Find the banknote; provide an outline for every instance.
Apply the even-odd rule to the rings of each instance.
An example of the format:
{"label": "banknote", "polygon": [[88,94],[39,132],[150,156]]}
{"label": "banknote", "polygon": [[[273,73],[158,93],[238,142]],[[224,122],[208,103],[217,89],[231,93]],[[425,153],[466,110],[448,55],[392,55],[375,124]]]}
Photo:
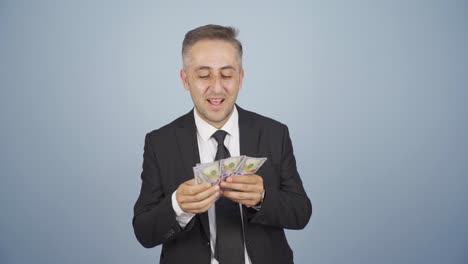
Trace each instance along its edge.
{"label": "banknote", "polygon": [[233,175],[237,172],[246,156],[235,156],[237,157],[232,157],[220,160],[221,168],[221,176],[224,178]]}
{"label": "banknote", "polygon": [[245,157],[236,172],[236,175],[254,175],[267,159],[268,158],[266,158],[265,158]]}
{"label": "banknote", "polygon": [[229,176],[236,175],[254,175],[267,159],[268,158],[262,158],[248,157],[243,155],[219,160],[213,162],[196,164],[193,168],[194,177],[197,184],[208,182],[214,185],[218,184],[221,180]]}
{"label": "banknote", "polygon": [[195,179],[197,183],[208,182],[214,185],[218,183],[219,183],[221,174],[220,163],[220,161],[215,161],[213,162],[200,164],[193,168],[194,172]]}
{"label": "banknote", "polygon": [[200,184],[204,182],[205,182],[198,169],[199,168],[195,166],[194,168],[193,166],[193,171],[194,177],[196,184]]}

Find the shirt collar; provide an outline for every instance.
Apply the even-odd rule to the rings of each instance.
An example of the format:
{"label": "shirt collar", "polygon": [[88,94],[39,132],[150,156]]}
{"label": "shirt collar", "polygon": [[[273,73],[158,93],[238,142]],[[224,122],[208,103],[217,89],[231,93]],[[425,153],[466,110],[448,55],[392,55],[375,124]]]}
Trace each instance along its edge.
{"label": "shirt collar", "polygon": [[[195,122],[197,129],[197,131],[203,140],[204,141],[208,141],[211,137],[218,129],[208,123],[199,116],[196,109],[193,110],[194,114]],[[233,136],[237,134],[238,132],[237,128],[238,126],[238,112],[236,106],[234,106],[233,112],[226,123],[219,129],[226,131],[229,135]]]}

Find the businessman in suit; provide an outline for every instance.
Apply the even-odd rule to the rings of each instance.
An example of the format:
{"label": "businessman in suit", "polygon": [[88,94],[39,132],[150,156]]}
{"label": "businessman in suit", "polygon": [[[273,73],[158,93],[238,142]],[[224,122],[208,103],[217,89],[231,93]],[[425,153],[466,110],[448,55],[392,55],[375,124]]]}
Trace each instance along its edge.
{"label": "businessman in suit", "polygon": [[[194,105],[192,110],[169,124],[147,134],[145,140],[141,191],[134,208],[133,227],[138,241],[145,247],[149,248],[163,244],[159,263],[204,263],[208,264],[251,263],[256,264],[293,263],[293,254],[286,240],[284,229],[303,229],[310,219],[312,208],[299,176],[287,127],[277,121],[243,109],[236,104],[237,95],[242,86],[244,71],[242,67],[242,45],[236,38],[236,29],[215,25],[207,25],[189,31],[185,36],[182,49],[183,65],[180,76],[186,90],[190,92]],[[197,164],[237,155],[245,155],[253,157],[267,157],[267,160],[255,175],[231,176],[217,185],[195,183],[192,168]]]}

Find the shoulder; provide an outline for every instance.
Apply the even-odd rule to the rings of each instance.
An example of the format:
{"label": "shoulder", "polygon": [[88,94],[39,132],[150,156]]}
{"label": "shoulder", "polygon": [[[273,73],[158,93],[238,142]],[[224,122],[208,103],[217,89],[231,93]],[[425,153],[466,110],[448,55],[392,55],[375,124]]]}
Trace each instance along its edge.
{"label": "shoulder", "polygon": [[194,125],[193,114],[193,110],[192,110],[186,114],[181,116],[169,123],[157,129],[152,130],[152,131],[146,134],[147,138],[155,140],[161,139],[164,140],[168,139],[172,137],[176,134],[176,130],[180,127]]}
{"label": "shoulder", "polygon": [[286,125],[276,120],[266,116],[247,110],[237,107],[237,108],[239,112],[239,118],[242,119],[249,119],[249,121],[258,126],[261,128],[265,128],[273,130],[282,130],[287,129]]}

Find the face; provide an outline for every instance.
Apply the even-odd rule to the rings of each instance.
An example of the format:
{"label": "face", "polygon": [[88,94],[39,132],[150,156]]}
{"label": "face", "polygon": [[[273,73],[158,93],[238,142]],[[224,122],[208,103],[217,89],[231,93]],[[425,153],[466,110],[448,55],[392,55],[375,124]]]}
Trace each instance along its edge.
{"label": "face", "polygon": [[205,40],[195,43],[188,53],[186,63],[180,73],[182,81],[186,90],[190,91],[191,96],[196,110],[200,117],[210,124],[217,128],[221,128],[229,118],[232,113],[237,97],[239,91],[241,87],[244,74],[241,64],[239,60],[237,51],[233,45],[226,41],[214,40]]}

